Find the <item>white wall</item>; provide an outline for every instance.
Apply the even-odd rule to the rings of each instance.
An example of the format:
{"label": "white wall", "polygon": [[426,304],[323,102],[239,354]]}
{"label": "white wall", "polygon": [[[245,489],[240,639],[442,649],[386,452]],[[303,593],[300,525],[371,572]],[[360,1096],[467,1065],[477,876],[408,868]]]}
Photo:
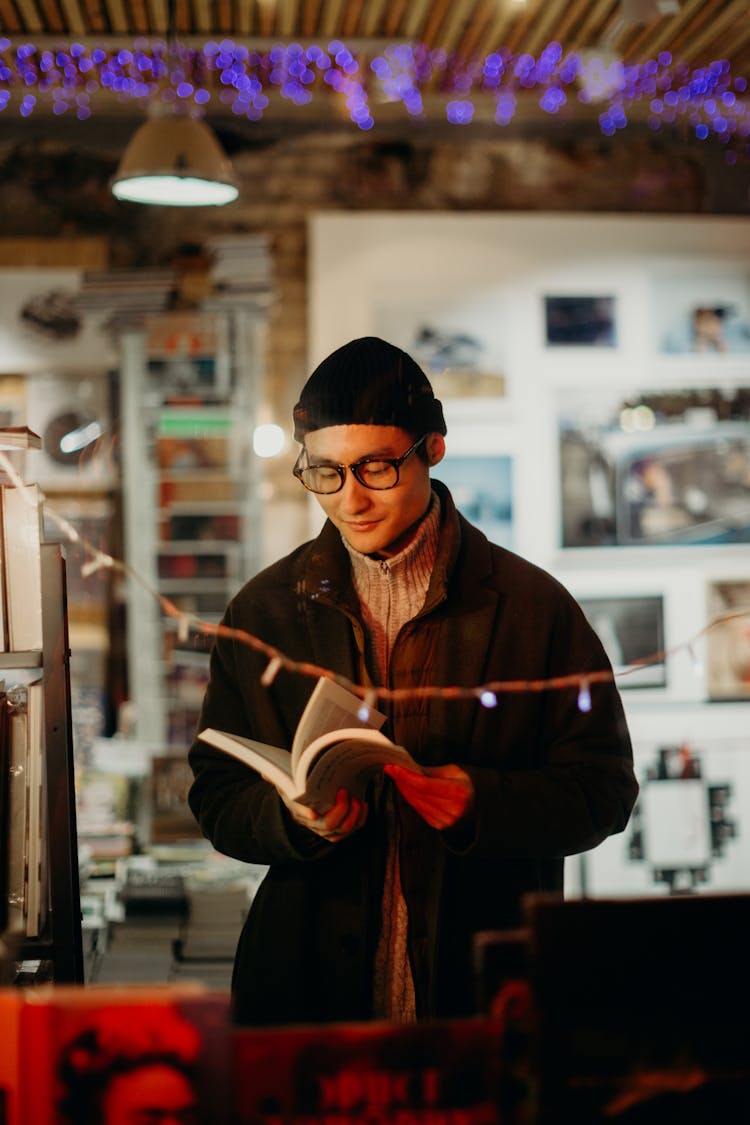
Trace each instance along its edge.
{"label": "white wall", "polygon": [[[505,452],[513,457],[513,547],[556,575],[579,597],[657,595],[664,599],[666,687],[622,690],[643,779],[660,747],[686,741],[703,764],[704,777],[727,775],[738,833],[710,863],[706,886],[750,885],[750,702],[708,702],[705,666],[705,636],[685,647],[707,624],[707,585],[716,580],[750,581],[750,545],[562,547],[558,421],[563,405],[581,417],[605,396],[615,401],[634,391],[713,387],[750,388],[750,349],[712,356],[664,351],[664,335],[686,304],[733,302],[740,317],[750,321],[750,221],[705,217],[498,214],[325,213],[311,218],[309,230],[309,369],[335,347],[358,335],[384,335],[408,349],[408,331],[429,309],[449,332],[467,328],[484,339],[486,362],[505,379],[505,396],[445,398],[449,452]],[[549,347],[545,341],[544,295],[610,295],[615,298],[617,333],[614,347]],[[596,893],[664,893],[647,858],[634,865],[622,857],[631,837],[626,833],[587,859]],[[684,827],[674,822],[676,838]]]}

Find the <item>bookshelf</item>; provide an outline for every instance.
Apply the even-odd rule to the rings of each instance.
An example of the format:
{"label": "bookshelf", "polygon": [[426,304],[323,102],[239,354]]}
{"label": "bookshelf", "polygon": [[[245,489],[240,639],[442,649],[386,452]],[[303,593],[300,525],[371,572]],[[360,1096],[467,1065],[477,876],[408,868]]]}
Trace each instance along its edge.
{"label": "bookshelf", "polygon": [[150,317],[120,337],[120,407],[123,444],[123,511],[126,562],[141,580],[129,582],[127,589],[129,696],[134,705],[137,740],[155,756],[183,752],[193,737],[208,673],[209,640],[194,629],[184,634],[179,619],[165,612],[162,598],[180,613],[207,623],[218,622],[229,599],[259,566],[260,546],[257,530],[261,522],[260,469],[250,447],[263,387],[263,338],[267,313],[264,302],[246,294],[240,302],[217,299],[199,309]]}
{"label": "bookshelf", "polygon": [[[2,763],[9,811],[2,915],[2,944],[15,969],[4,974],[22,984],[43,979],[66,984],[83,982],[83,965],[71,716],[65,563],[61,545],[44,542],[41,533],[40,492],[28,485],[25,502],[17,504],[18,492],[12,484],[1,484],[0,503],[3,512],[2,559],[4,606],[0,675],[3,685],[4,734],[8,760]],[[24,646],[15,647],[20,636]],[[11,564],[11,551],[18,557]]]}

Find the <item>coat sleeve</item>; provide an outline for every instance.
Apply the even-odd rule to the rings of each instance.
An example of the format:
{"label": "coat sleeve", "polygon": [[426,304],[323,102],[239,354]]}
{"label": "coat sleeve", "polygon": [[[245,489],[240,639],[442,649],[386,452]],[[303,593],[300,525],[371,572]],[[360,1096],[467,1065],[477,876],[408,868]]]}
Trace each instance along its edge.
{"label": "coat sleeve", "polygon": [[[578,707],[579,686],[550,690],[521,697],[500,697],[495,725],[482,738],[487,745],[472,748],[462,764],[473,780],[476,795],[475,814],[471,827],[459,834],[445,836],[449,850],[504,859],[567,856],[591,849],[612,834],[624,831],[639,791],[633,769],[632,749],[620,696],[613,680],[590,683],[591,709],[585,712]],[[545,679],[594,671],[611,673],[611,666],[599,640],[574,599],[560,588],[551,613],[526,622],[523,639],[516,638],[515,652],[528,678]],[[538,651],[534,664],[528,655],[531,645]]]}
{"label": "coat sleeve", "polygon": [[[244,764],[196,738],[187,755],[194,779],[188,794],[188,803],[202,831],[217,851],[242,861],[264,865],[281,862],[295,863],[318,859],[330,853],[332,846],[294,822],[273,786]],[[210,659],[210,675],[197,730],[210,726],[281,745],[288,745],[299,714],[284,704],[285,692],[283,683],[273,690],[261,687],[260,680],[264,665],[263,659],[239,642],[227,637],[217,637]],[[231,605],[222,624],[233,626],[233,614]]]}

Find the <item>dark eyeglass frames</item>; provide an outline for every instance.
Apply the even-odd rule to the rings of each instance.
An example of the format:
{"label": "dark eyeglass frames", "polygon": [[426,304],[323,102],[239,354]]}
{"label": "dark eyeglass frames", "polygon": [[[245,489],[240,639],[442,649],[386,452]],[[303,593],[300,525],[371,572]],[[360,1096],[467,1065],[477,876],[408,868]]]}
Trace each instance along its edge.
{"label": "dark eyeglass frames", "polygon": [[343,488],[347,469],[351,471],[357,481],[368,489],[379,490],[393,489],[398,483],[400,467],[423,443],[429,435],[425,434],[421,437],[399,458],[364,458],[348,465],[325,463],[309,466],[301,466],[300,462],[307,454],[303,449],[293,470],[294,476],[310,491],[319,494],[334,494]]}

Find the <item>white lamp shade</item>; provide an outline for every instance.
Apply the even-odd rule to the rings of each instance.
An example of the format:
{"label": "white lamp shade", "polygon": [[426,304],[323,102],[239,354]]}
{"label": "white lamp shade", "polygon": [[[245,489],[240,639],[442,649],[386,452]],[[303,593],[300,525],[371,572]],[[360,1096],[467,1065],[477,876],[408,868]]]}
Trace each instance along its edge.
{"label": "white lamp shade", "polygon": [[201,206],[226,204],[237,198],[238,192],[231,163],[219,144],[212,130],[202,121],[186,115],[165,115],[150,118],[137,130],[126,148],[111,185],[113,194],[119,199],[135,202],[176,206]]}

